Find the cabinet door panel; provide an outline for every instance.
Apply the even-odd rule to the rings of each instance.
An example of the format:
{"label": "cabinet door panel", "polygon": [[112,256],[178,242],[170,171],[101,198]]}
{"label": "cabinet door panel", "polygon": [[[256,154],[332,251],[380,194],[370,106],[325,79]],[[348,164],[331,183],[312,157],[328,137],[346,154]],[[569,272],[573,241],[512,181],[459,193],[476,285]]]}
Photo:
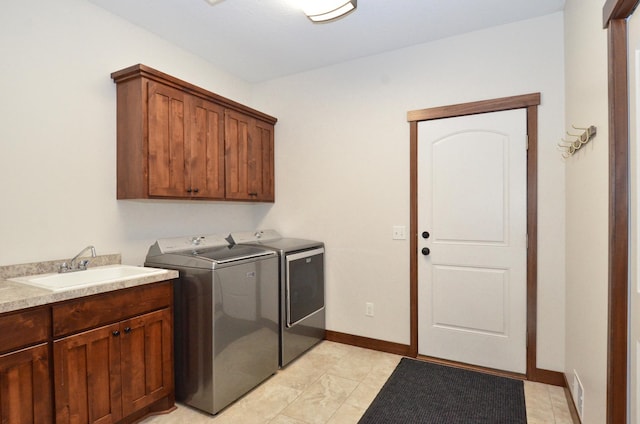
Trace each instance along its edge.
{"label": "cabinet door panel", "polygon": [[56,423],[96,423],[101,424],[117,422],[122,416],[120,373],[119,325],[114,324],[68,337],[54,342],[54,382],[56,393]]}
{"label": "cabinet door panel", "polygon": [[253,118],[227,109],[225,113],[225,155],[226,199],[274,201],[274,126],[260,121]]}
{"label": "cabinet door panel", "polygon": [[12,424],[35,423],[41,424],[52,423],[51,393],[50,386],[48,352],[47,343],[0,356],[0,421],[4,424]]}
{"label": "cabinet door panel", "polygon": [[185,160],[185,145],[186,141],[185,130],[186,114],[185,105],[185,96],[183,92],[154,82],[148,82],[148,172],[149,196],[185,197],[189,195],[187,170]]}
{"label": "cabinet door panel", "polygon": [[190,121],[187,129],[188,141],[187,155],[189,162],[188,168],[190,172],[190,185],[193,197],[213,198],[224,199],[224,109],[220,106],[193,96],[190,100]]}
{"label": "cabinet door panel", "polygon": [[165,396],[173,391],[173,363],[172,358],[173,340],[171,323],[172,317],[170,309],[164,309],[122,322],[121,326],[123,330],[121,342],[122,366],[121,364],[123,411],[125,416],[148,405]]}
{"label": "cabinet door panel", "polygon": [[255,131],[255,135],[252,139],[250,159],[250,163],[255,161],[255,171],[249,173],[250,187],[250,192],[254,192],[258,193],[257,200],[268,201],[275,201],[274,184],[274,126],[264,122],[256,121]]}
{"label": "cabinet door panel", "polygon": [[250,199],[248,187],[248,151],[250,135],[250,129],[253,124],[251,118],[233,111],[227,110],[225,113],[225,174],[226,198],[231,199]]}

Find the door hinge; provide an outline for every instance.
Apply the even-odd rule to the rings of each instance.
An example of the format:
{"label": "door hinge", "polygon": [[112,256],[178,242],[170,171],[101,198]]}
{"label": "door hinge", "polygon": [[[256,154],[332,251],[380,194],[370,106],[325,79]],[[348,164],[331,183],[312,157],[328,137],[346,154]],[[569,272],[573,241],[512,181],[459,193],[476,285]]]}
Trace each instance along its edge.
{"label": "door hinge", "polygon": [[529,138],[527,133],[526,138],[526,149],[528,152],[529,148]]}

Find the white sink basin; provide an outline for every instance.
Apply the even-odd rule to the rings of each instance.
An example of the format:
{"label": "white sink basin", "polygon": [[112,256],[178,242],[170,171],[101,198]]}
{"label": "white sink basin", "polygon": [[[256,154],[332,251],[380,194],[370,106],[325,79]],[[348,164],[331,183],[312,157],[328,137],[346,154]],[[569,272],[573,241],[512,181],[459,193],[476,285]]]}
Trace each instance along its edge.
{"label": "white sink basin", "polygon": [[91,268],[86,270],[67,273],[52,273],[19,277],[8,279],[12,281],[38,287],[54,291],[60,291],[128,280],[161,274],[167,271],[162,269],[124,265],[109,265]]}

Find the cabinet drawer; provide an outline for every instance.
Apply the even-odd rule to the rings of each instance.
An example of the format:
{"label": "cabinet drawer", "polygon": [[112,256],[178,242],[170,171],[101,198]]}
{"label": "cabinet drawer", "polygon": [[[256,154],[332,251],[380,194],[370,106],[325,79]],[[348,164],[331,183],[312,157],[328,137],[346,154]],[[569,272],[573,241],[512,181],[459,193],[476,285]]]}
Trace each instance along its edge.
{"label": "cabinet drawer", "polygon": [[53,320],[53,336],[58,337],[115,322],[137,315],[172,305],[172,286],[170,281],[154,284],[141,286],[87,297],[53,306],[52,310]]}
{"label": "cabinet drawer", "polygon": [[37,343],[47,341],[50,335],[51,321],[50,310],[46,307],[0,315],[0,333],[2,336],[0,343],[0,352],[4,352]]}

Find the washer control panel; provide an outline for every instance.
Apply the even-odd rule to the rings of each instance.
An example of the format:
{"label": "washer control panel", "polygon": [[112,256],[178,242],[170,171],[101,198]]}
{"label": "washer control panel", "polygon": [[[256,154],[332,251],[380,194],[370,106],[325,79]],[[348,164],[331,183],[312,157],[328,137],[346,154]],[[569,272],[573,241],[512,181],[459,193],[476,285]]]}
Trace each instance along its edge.
{"label": "washer control panel", "polygon": [[276,230],[268,229],[266,230],[261,230],[242,232],[235,232],[230,234],[229,238],[236,244],[248,243],[252,243],[260,241],[266,241],[280,239],[281,237],[279,233]]}
{"label": "washer control panel", "polygon": [[168,253],[186,251],[197,249],[211,248],[225,246],[229,245],[228,241],[221,235],[197,235],[195,236],[191,236],[171,238],[158,239],[157,244],[162,254],[163,253]]}

